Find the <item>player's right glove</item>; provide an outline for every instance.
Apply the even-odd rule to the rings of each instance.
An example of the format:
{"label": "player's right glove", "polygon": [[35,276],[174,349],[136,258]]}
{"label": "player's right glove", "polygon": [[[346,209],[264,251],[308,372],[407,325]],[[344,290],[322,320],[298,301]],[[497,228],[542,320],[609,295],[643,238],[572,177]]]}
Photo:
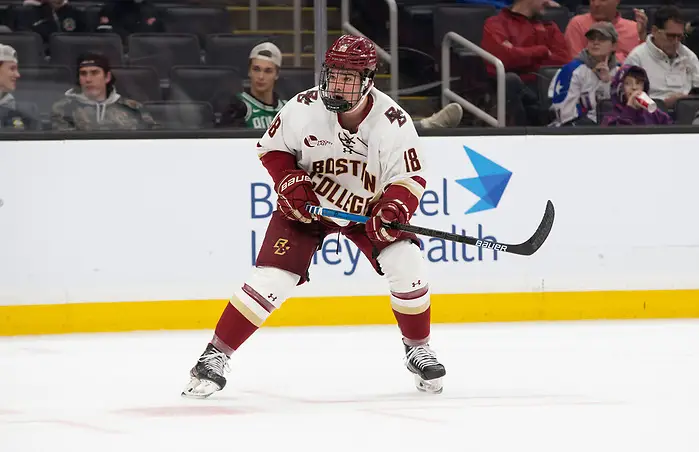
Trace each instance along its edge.
{"label": "player's right glove", "polygon": [[314,192],[310,177],[304,170],[289,170],[274,188],[278,196],[278,209],[284,217],[290,220],[299,221],[305,223],[310,223],[314,220],[316,216],[311,214],[305,209],[305,205],[308,204],[319,206],[320,202]]}
{"label": "player's right glove", "polygon": [[394,242],[402,235],[401,231],[384,227],[384,225],[395,221],[402,223],[407,223],[410,218],[410,213],[407,207],[402,201],[395,199],[382,199],[372,208],[371,215],[365,229],[368,236],[373,242]]}

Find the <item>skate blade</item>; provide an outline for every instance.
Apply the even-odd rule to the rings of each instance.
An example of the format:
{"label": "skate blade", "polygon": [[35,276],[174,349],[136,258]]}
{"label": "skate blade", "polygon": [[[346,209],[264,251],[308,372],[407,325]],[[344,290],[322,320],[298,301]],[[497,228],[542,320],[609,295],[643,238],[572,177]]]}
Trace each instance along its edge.
{"label": "skate blade", "polygon": [[190,381],[181,394],[182,397],[196,399],[203,399],[207,398],[216,392],[221,390],[220,386],[212,381],[208,380],[201,380],[193,376]]}
{"label": "skate blade", "polygon": [[416,387],[419,391],[432,394],[439,394],[443,392],[443,387],[442,378],[438,378],[431,380],[424,380],[417,375],[415,375],[414,378]]}

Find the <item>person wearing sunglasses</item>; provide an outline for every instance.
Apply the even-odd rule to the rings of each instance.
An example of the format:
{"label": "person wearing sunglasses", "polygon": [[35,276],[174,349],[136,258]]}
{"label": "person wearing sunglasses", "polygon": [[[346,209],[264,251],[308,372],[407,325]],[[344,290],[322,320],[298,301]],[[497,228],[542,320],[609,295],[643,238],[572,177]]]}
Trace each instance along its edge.
{"label": "person wearing sunglasses", "polygon": [[663,6],[656,11],[651,33],[643,44],[636,47],[628,56],[625,63],[642,67],[647,73],[650,84],[649,96],[656,99],[663,99],[668,109],[673,109],[677,101],[699,91],[699,60],[696,54],[683,44],[686,21],[681,11],[676,6]]}

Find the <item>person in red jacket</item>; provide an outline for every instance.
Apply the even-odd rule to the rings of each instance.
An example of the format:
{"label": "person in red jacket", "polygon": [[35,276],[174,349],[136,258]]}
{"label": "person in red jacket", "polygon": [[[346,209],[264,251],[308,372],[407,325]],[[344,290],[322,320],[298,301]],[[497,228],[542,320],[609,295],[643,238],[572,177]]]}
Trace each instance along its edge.
{"label": "person in red jacket", "polygon": [[[548,0],[515,0],[511,8],[504,8],[496,15],[487,19],[484,25],[481,47],[502,61],[506,72],[507,115],[515,125],[542,125],[549,122],[540,116],[546,110],[539,104],[537,85],[537,70],[543,66],[562,66],[569,62],[570,52],[563,34],[554,22],[541,20],[540,16],[549,2]],[[486,68],[490,76],[495,80],[495,66],[486,62]]]}

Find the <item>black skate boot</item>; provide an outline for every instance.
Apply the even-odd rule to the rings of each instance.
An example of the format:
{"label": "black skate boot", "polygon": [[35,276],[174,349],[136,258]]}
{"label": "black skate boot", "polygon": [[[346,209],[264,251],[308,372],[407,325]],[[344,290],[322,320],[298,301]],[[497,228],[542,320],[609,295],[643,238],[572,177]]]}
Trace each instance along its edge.
{"label": "black skate boot", "polygon": [[182,393],[184,397],[204,399],[217,391],[222,390],[226,384],[226,380],[223,375],[224,371],[230,371],[228,364],[229,358],[227,355],[221,352],[210,343],[206,349],[190,372],[191,380]]}
{"label": "black skate boot", "polygon": [[418,390],[425,392],[438,394],[442,392],[443,387],[442,382],[442,378],[446,373],[445,367],[437,361],[435,352],[431,350],[428,344],[416,346],[411,346],[404,344],[406,353],[405,360],[406,367],[415,375],[415,383]]}

